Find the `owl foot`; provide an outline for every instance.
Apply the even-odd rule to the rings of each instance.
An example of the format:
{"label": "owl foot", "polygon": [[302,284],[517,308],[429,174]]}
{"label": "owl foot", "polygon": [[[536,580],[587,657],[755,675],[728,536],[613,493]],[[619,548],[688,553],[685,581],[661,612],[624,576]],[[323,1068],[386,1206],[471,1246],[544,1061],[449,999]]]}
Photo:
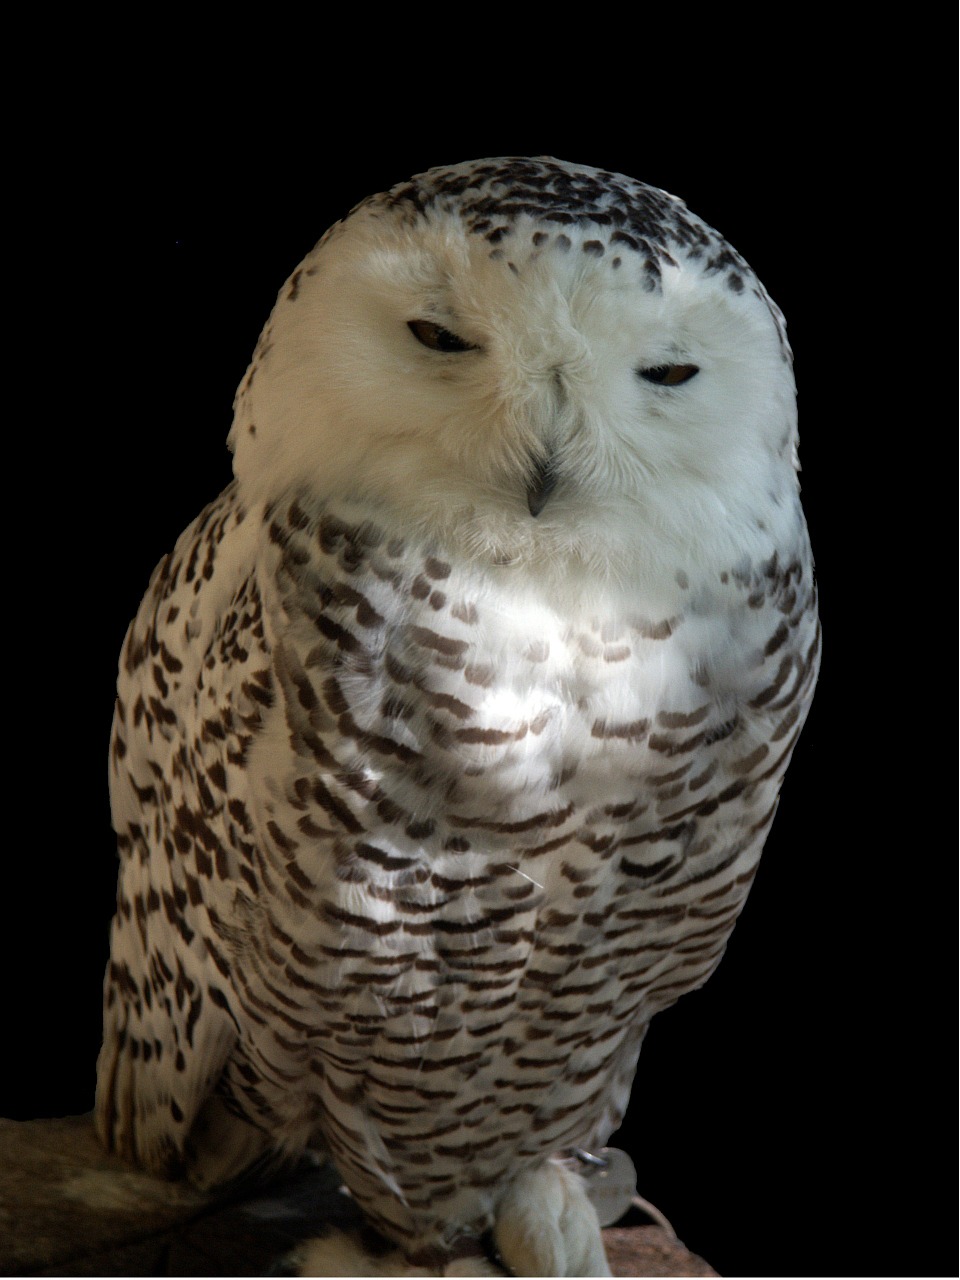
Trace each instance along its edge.
{"label": "owl foot", "polygon": [[453,1259],[444,1266],[422,1267],[409,1262],[398,1249],[375,1253],[367,1249],[357,1235],[335,1229],[320,1238],[304,1241],[272,1274],[285,1276],[392,1277],[432,1277],[505,1276],[504,1270],[490,1259],[479,1254]]}
{"label": "owl foot", "polygon": [[494,1239],[501,1258],[516,1276],[611,1276],[603,1247],[600,1223],[579,1175],[557,1162],[549,1161],[519,1175],[511,1184],[498,1209],[494,1229]]}

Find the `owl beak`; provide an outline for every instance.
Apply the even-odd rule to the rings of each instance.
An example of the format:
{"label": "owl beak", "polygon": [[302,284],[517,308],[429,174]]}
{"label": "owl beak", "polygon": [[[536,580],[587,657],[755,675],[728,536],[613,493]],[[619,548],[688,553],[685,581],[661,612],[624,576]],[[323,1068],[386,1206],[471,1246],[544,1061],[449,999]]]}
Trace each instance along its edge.
{"label": "owl beak", "polygon": [[531,516],[536,517],[540,514],[557,484],[558,478],[552,454],[543,459],[538,459],[534,464],[533,473],[528,481],[526,493],[527,497],[527,503]]}

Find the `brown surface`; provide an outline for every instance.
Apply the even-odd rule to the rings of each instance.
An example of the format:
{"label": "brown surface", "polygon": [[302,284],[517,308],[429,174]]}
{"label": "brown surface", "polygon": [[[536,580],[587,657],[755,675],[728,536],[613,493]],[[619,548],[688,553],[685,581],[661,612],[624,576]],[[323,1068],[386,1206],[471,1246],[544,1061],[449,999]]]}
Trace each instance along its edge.
{"label": "brown surface", "polygon": [[[268,1274],[303,1238],[316,1235],[329,1223],[348,1228],[359,1219],[355,1205],[337,1190],[337,1179],[329,1168],[304,1168],[294,1177],[263,1192],[226,1204],[207,1198],[178,1183],[164,1182],[134,1171],[100,1149],[89,1116],[22,1122],[0,1119],[0,1275],[149,1276],[247,1276]],[[632,1225],[606,1229],[603,1237],[615,1276],[713,1276],[717,1273],[658,1226]]]}

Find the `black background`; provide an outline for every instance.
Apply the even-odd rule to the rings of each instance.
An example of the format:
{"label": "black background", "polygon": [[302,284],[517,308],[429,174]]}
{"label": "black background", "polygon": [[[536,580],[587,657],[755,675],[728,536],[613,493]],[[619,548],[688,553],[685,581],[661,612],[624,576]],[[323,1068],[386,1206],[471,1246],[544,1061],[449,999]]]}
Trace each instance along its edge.
{"label": "black background", "polygon": [[944,1076],[953,1059],[953,965],[944,966],[944,938],[953,938],[954,838],[945,835],[936,747],[918,721],[942,666],[942,630],[928,573],[937,538],[923,403],[903,404],[904,379],[922,396],[916,363],[931,353],[914,315],[918,261],[905,228],[921,222],[908,154],[881,144],[885,121],[845,96],[783,104],[799,86],[757,84],[748,101],[706,100],[687,115],[660,99],[654,111],[638,83],[629,111],[567,88],[552,100],[492,113],[442,109],[405,83],[371,127],[362,103],[320,95],[292,121],[276,103],[198,111],[175,108],[126,116],[124,100],[64,121],[19,200],[27,218],[9,259],[27,320],[8,373],[8,494],[11,512],[7,684],[14,748],[6,769],[14,822],[6,839],[5,949],[7,1042],[0,1113],[20,1118],[84,1112],[92,1107],[101,982],[116,877],[105,776],[117,654],[155,563],[231,474],[225,443],[233,395],[281,283],[327,226],[360,198],[432,165],[485,155],[548,154],[630,174],[680,195],[748,259],[786,315],[799,383],[803,496],[818,566],[824,639],[822,679],[753,891],[721,967],[706,987],[655,1020],[645,1045],[621,1143],[636,1159],[641,1191],[669,1216],[683,1241],[727,1275],[943,1275],[957,1272],[938,1159],[951,1123]]}

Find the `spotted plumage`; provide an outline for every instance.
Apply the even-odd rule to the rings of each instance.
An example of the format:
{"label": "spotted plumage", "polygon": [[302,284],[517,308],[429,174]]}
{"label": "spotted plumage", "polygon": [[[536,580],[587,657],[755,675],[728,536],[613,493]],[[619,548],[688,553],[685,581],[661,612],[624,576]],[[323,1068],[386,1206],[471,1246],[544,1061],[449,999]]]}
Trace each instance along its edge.
{"label": "spotted plumage", "polygon": [[[324,237],[284,286],[237,397],[231,438],[236,476],[159,565],[123,648],[109,776],[121,862],[96,1110],[105,1143],[146,1168],[212,1185],[276,1166],[312,1146],[325,1150],[371,1221],[409,1257],[437,1268],[492,1227],[501,1256],[519,1273],[596,1274],[604,1267],[598,1227],[574,1175],[554,1157],[602,1145],[621,1120],[649,1019],[713,972],[748,892],[815,684],[820,646],[812,562],[798,494],[793,380],[782,317],[744,261],[675,198],[621,176],[545,159],[503,159],[434,170],[360,205]],[[548,1229],[539,1210],[556,1191],[568,1207]]]}

